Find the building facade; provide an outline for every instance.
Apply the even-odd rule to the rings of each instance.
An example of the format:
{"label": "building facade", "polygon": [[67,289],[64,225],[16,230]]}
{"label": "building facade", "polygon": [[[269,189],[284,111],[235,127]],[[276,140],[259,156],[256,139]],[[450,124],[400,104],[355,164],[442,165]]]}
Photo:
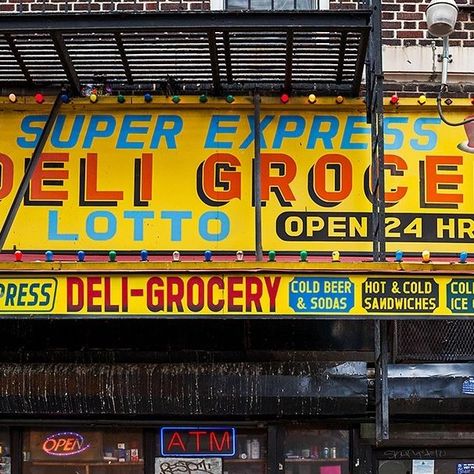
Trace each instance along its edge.
{"label": "building facade", "polygon": [[[6,474],[142,474],[201,473],[226,474],[470,473],[474,471],[473,267],[469,260],[474,233],[471,159],[474,142],[471,125],[452,127],[442,123],[435,105],[441,83],[441,40],[429,37],[424,18],[426,2],[260,2],[10,0],[0,3],[0,163],[1,167],[0,350],[0,469]],[[456,122],[473,116],[474,71],[470,57],[474,43],[474,6],[460,0],[458,23],[450,38],[449,85],[441,100],[445,115]],[[377,57],[383,52],[383,76]]]}

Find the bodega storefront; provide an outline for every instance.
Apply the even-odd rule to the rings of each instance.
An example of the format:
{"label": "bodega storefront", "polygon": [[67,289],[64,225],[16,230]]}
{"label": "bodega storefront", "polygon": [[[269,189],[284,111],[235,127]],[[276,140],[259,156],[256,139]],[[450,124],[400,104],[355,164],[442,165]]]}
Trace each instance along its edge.
{"label": "bodega storefront", "polygon": [[[5,335],[0,353],[1,466],[4,474],[356,474],[422,474],[414,459],[395,459],[374,441],[375,408],[379,402],[374,395],[374,320],[441,320],[474,316],[474,269],[451,243],[472,251],[471,193],[474,188],[472,162],[463,147],[463,129],[446,138],[434,107],[399,106],[386,120],[387,248],[420,254],[425,249],[457,256],[445,263],[432,262],[429,252],[411,261],[398,251],[396,261],[373,263],[370,259],[372,248],[369,133],[362,100],[346,100],[335,108],[333,100],[320,100],[317,106],[297,97],[284,107],[277,98],[261,98],[260,177],[254,176],[256,127],[253,105],[247,98],[234,98],[232,105],[217,98],[201,104],[198,97],[182,97],[177,104],[162,96],[149,103],[135,96],[123,104],[108,96],[93,104],[86,98],[63,104],[5,242],[0,264],[0,329]],[[0,213],[5,219],[29,157],[36,147],[47,118],[34,103],[3,104],[0,125],[12,133],[1,145]],[[403,381],[414,390],[396,394],[396,377],[388,378],[393,421],[425,425],[437,412],[426,405],[430,390],[419,396],[420,373]],[[449,420],[452,426],[439,444],[429,437],[420,442],[426,450],[453,448],[457,417],[472,412],[469,389],[452,405],[439,407],[438,426]],[[255,220],[254,183],[261,181],[261,240]],[[469,470],[469,455],[449,451],[453,465]],[[418,436],[394,438],[395,457]],[[454,400],[457,388],[438,392],[440,399]],[[435,473],[442,456],[428,454]],[[265,249],[263,260],[255,261],[255,247]],[[469,368],[457,380],[469,385]],[[453,115],[464,115],[463,107],[453,107]]]}

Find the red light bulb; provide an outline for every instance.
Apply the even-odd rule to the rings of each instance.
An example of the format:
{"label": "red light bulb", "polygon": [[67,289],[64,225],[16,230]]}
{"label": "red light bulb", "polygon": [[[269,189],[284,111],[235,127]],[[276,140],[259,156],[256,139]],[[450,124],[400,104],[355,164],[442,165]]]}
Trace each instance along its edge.
{"label": "red light bulb", "polygon": [[399,100],[399,97],[395,94],[391,96],[390,100],[390,104],[394,105],[398,104]]}
{"label": "red light bulb", "polygon": [[35,95],[35,100],[38,104],[42,104],[44,102],[44,98],[43,94],[39,93],[38,93],[36,94]]}
{"label": "red light bulb", "polygon": [[289,95],[285,93],[283,94],[281,94],[280,99],[283,104],[285,104],[289,102]]}
{"label": "red light bulb", "polygon": [[15,251],[14,255],[15,257],[15,262],[22,262],[22,257],[23,255],[21,251]]}

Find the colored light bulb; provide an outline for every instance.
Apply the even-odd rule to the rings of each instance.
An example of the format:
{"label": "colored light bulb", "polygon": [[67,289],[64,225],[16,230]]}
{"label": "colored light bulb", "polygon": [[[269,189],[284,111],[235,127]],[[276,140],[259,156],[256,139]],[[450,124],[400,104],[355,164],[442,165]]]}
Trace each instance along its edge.
{"label": "colored light bulb", "polygon": [[227,103],[233,103],[235,100],[234,96],[232,95],[227,95],[225,99]]}
{"label": "colored light bulb", "polygon": [[147,262],[148,260],[148,251],[146,250],[141,250],[140,253],[140,260],[143,262]]}
{"label": "colored light bulb", "polygon": [[172,255],[172,261],[175,262],[180,262],[180,252],[178,251],[174,251]]}
{"label": "colored light bulb", "polygon": [[238,262],[244,261],[244,252],[240,250],[236,252],[236,261],[240,261]]}
{"label": "colored light bulb", "polygon": [[116,261],[116,257],[117,257],[116,251],[112,250],[113,251],[109,251],[108,258],[109,256],[109,262],[114,262]]}
{"label": "colored light bulb", "polygon": [[84,262],[85,260],[85,252],[81,250],[77,252],[77,261],[80,262]]}
{"label": "colored light bulb", "polygon": [[395,105],[399,103],[399,99],[398,95],[394,94],[393,94],[390,99],[390,104]]}
{"label": "colored light bulb", "polygon": [[340,96],[337,96],[335,100],[337,104],[340,104],[344,102],[344,97],[339,95]]}
{"label": "colored light bulb", "polygon": [[289,95],[285,93],[282,93],[280,97],[280,101],[284,104],[288,103],[290,98],[289,99]]}
{"label": "colored light bulb", "polygon": [[421,105],[424,105],[425,104],[427,100],[426,95],[422,94],[421,94],[418,99],[418,103]]}
{"label": "colored light bulb", "polygon": [[206,94],[201,94],[203,95],[200,95],[199,99],[200,103],[206,103],[208,100],[208,98]]}
{"label": "colored light bulb", "polygon": [[212,252],[210,250],[206,250],[204,253],[204,261],[207,262],[211,262],[212,260]]}
{"label": "colored light bulb", "polygon": [[14,254],[15,260],[15,262],[22,262],[22,259],[23,255],[21,251],[17,250],[17,252],[16,250]]}
{"label": "colored light bulb", "polygon": [[120,93],[117,97],[117,102],[120,103],[124,103],[126,100],[125,96],[121,94]]}
{"label": "colored light bulb", "polygon": [[144,100],[147,104],[148,103],[152,102],[153,98],[152,94],[148,93],[145,93],[144,96]]}
{"label": "colored light bulb", "polygon": [[395,259],[394,257],[395,262],[402,262],[403,260],[403,251],[399,250],[398,249],[395,253]]}
{"label": "colored light bulb", "polygon": [[305,250],[302,250],[300,253],[300,262],[307,262],[308,254],[309,253]]}
{"label": "colored light bulb", "polygon": [[69,95],[67,93],[63,93],[60,98],[63,103],[68,103],[70,100]]}
{"label": "colored light bulb", "polygon": [[333,251],[332,254],[332,262],[340,262],[340,252],[338,251]]}
{"label": "colored light bulb", "polygon": [[430,251],[426,250],[423,250],[422,255],[422,259],[423,263],[427,263],[431,261],[430,255]]}
{"label": "colored light bulb", "polygon": [[178,104],[181,100],[180,96],[176,95],[172,96],[172,99],[171,99],[173,103]]}
{"label": "colored light bulb", "polygon": [[270,250],[268,253],[268,261],[271,262],[275,262],[276,260],[276,252],[274,250]]}
{"label": "colored light bulb", "polygon": [[91,93],[89,97],[90,102],[92,103],[96,103],[98,101],[98,97],[97,94],[93,93]]}
{"label": "colored light bulb", "polygon": [[467,263],[468,253],[464,251],[460,253],[459,258],[459,263]]}
{"label": "colored light bulb", "polygon": [[52,251],[49,250],[45,252],[45,261],[48,262],[53,262],[54,258],[54,255]]}
{"label": "colored light bulb", "polygon": [[316,102],[316,98],[315,94],[309,94],[308,97],[308,102],[312,104],[314,104]]}
{"label": "colored light bulb", "polygon": [[14,93],[10,93],[12,94],[9,94],[8,99],[9,97],[10,102],[15,103],[17,101],[17,97]]}
{"label": "colored light bulb", "polygon": [[44,94],[38,93],[36,94],[35,95],[35,100],[38,104],[42,104],[44,101],[45,100],[43,95]]}

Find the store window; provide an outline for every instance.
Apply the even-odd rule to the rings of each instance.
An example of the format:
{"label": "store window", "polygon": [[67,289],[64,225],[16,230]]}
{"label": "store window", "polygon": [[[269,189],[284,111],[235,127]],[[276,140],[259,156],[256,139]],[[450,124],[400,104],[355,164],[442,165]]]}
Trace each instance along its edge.
{"label": "store window", "polygon": [[240,11],[244,10],[263,11],[288,10],[329,10],[329,0],[211,0],[211,10],[218,10]]}
{"label": "store window", "polygon": [[349,430],[315,429],[289,429],[286,433],[284,444],[285,470],[285,474],[349,474]]}
{"label": "store window", "polygon": [[77,429],[55,429],[25,432],[23,447],[23,474],[143,474],[144,469],[142,432],[131,430],[124,432],[114,430],[106,431],[93,431]]}
{"label": "store window", "polygon": [[157,456],[155,460],[155,474],[168,474],[182,472],[205,472],[211,474],[265,474],[267,470],[267,437],[266,430],[218,426],[220,427],[162,427],[157,436]]}
{"label": "store window", "polygon": [[10,474],[11,472],[10,444],[9,439],[9,430],[0,430],[0,474]]}

